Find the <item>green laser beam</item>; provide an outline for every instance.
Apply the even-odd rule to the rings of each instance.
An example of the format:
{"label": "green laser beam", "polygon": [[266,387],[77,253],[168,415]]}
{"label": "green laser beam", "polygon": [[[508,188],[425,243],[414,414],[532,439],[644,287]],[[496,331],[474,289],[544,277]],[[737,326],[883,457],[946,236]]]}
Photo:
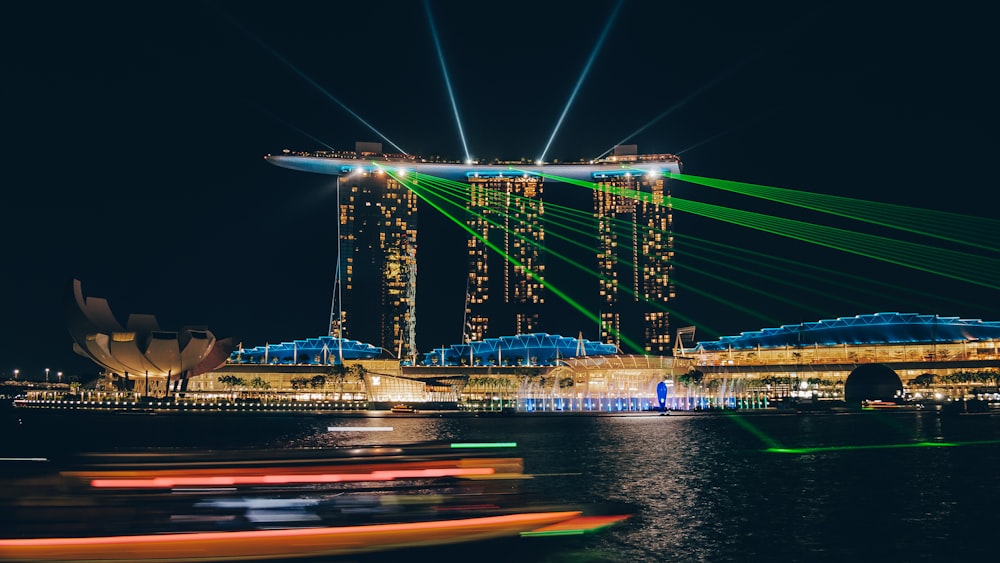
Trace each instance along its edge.
{"label": "green laser beam", "polygon": [[760,440],[771,449],[781,449],[780,444],[775,440],[765,433],[755,425],[751,423],[742,416],[737,414],[727,412],[727,418]]}
{"label": "green laser beam", "polygon": [[734,278],[712,273],[683,262],[674,261],[675,265],[684,270],[692,271],[708,278],[717,280],[729,285],[737,286],[747,291],[799,308],[803,310],[812,312],[821,317],[830,316],[831,313],[812,306],[781,295],[775,294],[753,286],[737,282]]}
{"label": "green laser beam", "polygon": [[[791,219],[676,198],[666,195],[659,203],[667,202],[676,210],[689,212],[710,218],[787,237],[838,250],[994,289],[1000,289],[1000,260],[953,250],[949,250],[923,244],[899,240]],[[610,188],[606,185],[539,173],[543,177],[592,189],[613,189],[621,195],[658,204],[652,194],[626,188]],[[672,177],[671,173],[664,173],[667,178]]]}
{"label": "green laser beam", "polygon": [[[388,174],[405,187],[457,225],[509,262],[523,269],[526,276],[540,284],[589,319],[597,324],[601,324],[601,320],[591,312],[582,306],[575,300],[550,282],[546,281],[535,272],[494,244],[445,210],[439,205],[430,199],[417,182],[406,181],[400,176],[387,169],[381,168]],[[644,353],[644,349],[622,333],[614,335],[637,353]],[[614,327],[607,327],[610,331],[614,332]],[[373,162],[377,167],[378,163]]]}
{"label": "green laser beam", "polygon": [[673,203],[676,209],[727,222],[878,260],[994,289],[1000,289],[1000,280],[996,279],[1000,269],[1000,261],[916,243],[908,242],[790,219],[741,210],[737,210],[675,198]]}
{"label": "green laser beam", "polygon": [[796,448],[789,448],[771,447],[763,451],[770,453],[799,454],[806,454],[830,452],[891,449],[947,447],[955,447],[979,445],[993,445],[1000,444],[1000,440],[984,440],[982,441],[950,442],[930,442],[926,441],[911,443],[887,444],[852,445],[828,446]]}
{"label": "green laser beam", "polygon": [[[854,287],[870,296],[881,299],[897,299],[900,291],[919,298],[930,299],[951,303],[964,308],[972,304],[953,299],[946,295],[933,294],[905,284],[892,283],[858,275],[842,270],[837,270],[810,263],[798,261],[750,249],[682,234],[675,234],[674,236],[680,246],[691,246],[702,251],[714,252],[725,256],[730,259],[736,259],[756,265],[766,262],[774,262],[795,266],[791,268],[770,267],[806,280],[841,287],[845,282],[835,280],[849,280],[856,283]],[[870,286],[875,286],[892,290],[892,294],[881,292]],[[862,309],[873,308],[854,301],[849,301]],[[708,247],[717,247],[725,250],[717,250]],[[808,273],[806,269],[817,273]]]}
{"label": "green laser beam", "polygon": [[[1000,239],[1000,221],[992,219],[913,207],[763,185],[667,172],[668,177],[692,183],[842,217],[986,250],[996,252],[996,240]],[[934,230],[926,229],[932,225]]]}
{"label": "green laser beam", "polygon": [[[740,311],[769,325],[777,325],[781,324],[779,320],[735,302],[714,294],[710,293],[695,286],[679,280],[673,281],[677,286],[686,290],[692,293],[700,295],[718,303],[725,305],[731,309]],[[705,327],[705,332],[707,332],[712,336],[719,336],[721,334]]]}
{"label": "green laser beam", "polygon": [[[544,247],[547,253],[598,279],[614,284],[616,288],[638,300],[642,301],[659,310],[667,312],[681,320],[694,324],[692,320],[661,303],[631,290],[627,286],[618,284],[614,280],[575,261],[548,247]],[[425,185],[429,184],[461,197],[463,201],[471,201],[469,185],[418,173],[418,177]],[[537,241],[527,237],[469,208],[464,208],[467,213],[495,227],[508,233],[528,245],[542,246]],[[496,191],[496,196],[489,195],[476,199],[487,202],[501,199],[520,198],[538,204],[537,200],[486,188],[482,191]],[[594,249],[573,238],[548,230],[548,235],[587,250]],[[645,270],[632,263],[617,257],[616,262],[635,269],[641,273]],[[463,207],[455,201],[436,192],[435,196],[456,207]],[[518,221],[516,215],[506,213],[511,207],[507,206],[496,212],[515,217]]]}

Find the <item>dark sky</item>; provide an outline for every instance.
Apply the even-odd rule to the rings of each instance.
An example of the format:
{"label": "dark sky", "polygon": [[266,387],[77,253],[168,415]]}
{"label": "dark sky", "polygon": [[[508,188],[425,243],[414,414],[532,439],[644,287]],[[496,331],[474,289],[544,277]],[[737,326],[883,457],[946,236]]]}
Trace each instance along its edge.
{"label": "dark sky", "polygon": [[[330,178],[271,167],[261,157],[285,149],[352,148],[357,140],[383,141],[332,96],[410,154],[463,157],[463,150],[422,2],[181,2],[17,3],[6,7],[0,34],[3,49],[4,185],[1,196],[3,248],[0,371],[39,377],[45,367],[71,373],[97,370],[72,352],[63,311],[71,279],[82,279],[85,294],[107,298],[122,320],[130,312],[156,314],[165,329],[198,324],[250,346],[325,334],[335,259]],[[895,9],[846,4],[817,9],[812,3],[712,3],[624,0],[614,18],[617,2],[430,2],[470,151],[479,158],[538,157],[610,19],[611,25],[546,157],[565,160],[595,157],[626,138],[643,152],[680,152],[688,173],[996,219],[997,90],[995,34],[988,14],[949,5],[912,3]],[[677,233],[844,272],[849,278],[826,274],[791,291],[718,254],[710,263],[679,238],[676,279],[685,286],[671,306],[703,328],[700,338],[772,326],[761,315],[783,324],[880,311],[912,312],[1000,320],[997,290],[821,248],[679,212],[674,215]],[[428,211],[420,216],[420,254],[423,258],[418,289],[418,345],[422,350],[457,339],[462,293],[460,230]],[[766,205],[689,184],[675,184],[676,197],[817,220],[787,206]],[[561,321],[568,328],[586,321],[571,315]],[[556,200],[573,188],[551,185]],[[755,315],[712,297],[752,309]]]}

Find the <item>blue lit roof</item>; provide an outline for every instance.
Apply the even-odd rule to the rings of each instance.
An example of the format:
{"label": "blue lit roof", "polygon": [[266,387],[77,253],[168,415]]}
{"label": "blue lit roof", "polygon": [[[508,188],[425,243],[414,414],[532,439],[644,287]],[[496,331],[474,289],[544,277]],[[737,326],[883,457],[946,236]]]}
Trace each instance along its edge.
{"label": "blue lit roof", "polygon": [[250,364],[266,363],[271,364],[315,364],[324,365],[341,363],[339,359],[342,354],[344,360],[370,359],[378,357],[382,352],[381,348],[355,340],[341,339],[329,336],[321,336],[316,338],[312,338],[237,350],[231,353],[229,361],[233,363]]}
{"label": "blue lit roof", "polygon": [[[422,365],[460,365],[464,362],[481,365],[553,365],[561,358],[584,356],[612,355],[618,353],[616,345],[544,333],[535,333],[486,339],[463,344],[456,344],[446,347],[438,348],[425,355]],[[582,353],[578,352],[582,343]]]}
{"label": "blue lit roof", "polygon": [[725,336],[716,341],[696,342],[695,351],[711,351],[804,346],[830,346],[848,344],[894,344],[946,342],[1000,339],[1000,322],[910,313],[883,312],[828,320],[823,320],[741,333],[737,336]]}
{"label": "blue lit roof", "polygon": [[633,168],[629,169],[624,168],[616,170],[605,170],[595,171],[591,173],[591,178],[596,180],[608,178],[629,177],[640,177],[651,172]]}

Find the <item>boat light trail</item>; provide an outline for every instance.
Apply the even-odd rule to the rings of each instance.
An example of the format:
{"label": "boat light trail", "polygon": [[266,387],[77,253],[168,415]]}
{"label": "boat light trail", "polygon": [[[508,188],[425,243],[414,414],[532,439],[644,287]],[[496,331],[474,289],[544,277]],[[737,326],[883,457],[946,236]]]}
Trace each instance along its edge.
{"label": "boat light trail", "polygon": [[454,93],[447,69],[437,30],[428,0],[424,0],[424,5],[434,43],[442,71],[459,134],[465,155],[466,163],[471,163],[472,159],[469,152]]}
{"label": "boat light trail", "polygon": [[619,0],[616,4],[590,55],[590,56],[579,77],[563,110],[543,150],[537,160],[538,164],[544,162],[547,153],[571,106],[575,98],[578,93],[585,78],[592,66],[596,57],[602,46],[617,15],[620,10],[624,0]]}
{"label": "boat light trail", "polygon": [[272,529],[123,535],[0,539],[0,554],[6,559],[24,561],[164,561],[235,561],[252,559],[310,557],[356,554],[382,549],[393,549],[515,536],[521,533],[583,516],[580,510],[543,512],[526,512],[493,516],[396,523],[368,523],[357,525],[333,527],[304,527]]}
{"label": "boat light trail", "polygon": [[402,154],[409,154],[401,148],[345,104],[308,75],[255,35],[228,14],[212,4],[223,17],[277,60],[283,64],[307,83],[316,89],[359,121],[377,135],[391,145]]}
{"label": "boat light trail", "polygon": [[521,537],[551,536],[580,535],[597,531],[608,527],[624,520],[630,517],[629,515],[594,515],[590,516],[582,516],[527,532],[521,532]]}
{"label": "boat light trail", "polygon": [[416,479],[492,475],[496,470],[490,466],[479,468],[453,468],[373,471],[369,473],[284,474],[250,475],[171,477],[103,479],[93,479],[89,484],[95,488],[126,488],[167,489],[176,487],[262,485],[386,481],[401,479]]}
{"label": "boat light trail", "polygon": [[494,448],[512,448],[517,447],[517,442],[485,442],[479,443],[471,442],[469,443],[451,443],[449,447],[453,449],[463,449]]}

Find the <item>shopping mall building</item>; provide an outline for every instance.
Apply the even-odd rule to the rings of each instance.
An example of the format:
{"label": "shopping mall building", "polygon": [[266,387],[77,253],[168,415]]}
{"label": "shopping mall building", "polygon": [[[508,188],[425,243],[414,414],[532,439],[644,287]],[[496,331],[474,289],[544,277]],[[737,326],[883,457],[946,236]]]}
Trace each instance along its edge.
{"label": "shopping mall building", "polygon": [[[761,407],[787,397],[843,400],[850,377],[863,378],[876,367],[899,378],[889,395],[869,399],[996,398],[1000,364],[1000,322],[914,314],[876,313],[759,330],[676,348],[673,356],[624,355],[605,344],[547,334],[519,335],[439,348],[414,365],[376,356],[376,351],[344,353],[343,364],[330,360],[333,340],[315,339],[234,352],[227,363],[216,370],[190,378],[186,387],[188,395],[223,396],[236,392],[306,400],[325,398],[336,401],[359,401],[374,405],[405,403],[448,404],[475,410],[514,409],[520,411],[640,411],[658,409],[657,385],[663,381],[667,387],[666,408]],[[245,382],[238,390],[221,383],[228,374]]]}

